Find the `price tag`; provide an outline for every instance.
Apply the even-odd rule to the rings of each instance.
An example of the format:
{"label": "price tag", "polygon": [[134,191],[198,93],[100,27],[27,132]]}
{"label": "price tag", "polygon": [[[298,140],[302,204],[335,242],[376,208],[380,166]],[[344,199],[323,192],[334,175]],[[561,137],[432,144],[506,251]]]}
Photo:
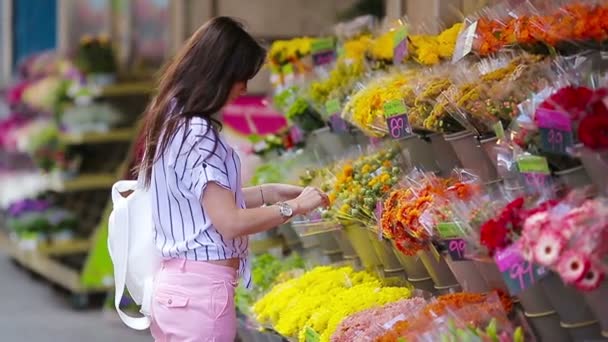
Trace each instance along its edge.
{"label": "price tag", "polygon": [[550,185],[550,172],[547,159],[541,156],[526,155],[519,158],[517,162],[518,168],[523,177],[527,187],[532,190],[543,189]]}
{"label": "price tag", "polygon": [[308,342],[319,342],[320,340],[320,335],[310,327],[306,327],[305,332],[305,341]]}
{"label": "price tag", "polygon": [[327,114],[330,115],[329,122],[331,127],[334,132],[341,133],[348,132],[348,125],[346,121],[341,118],[341,107],[339,99],[333,99],[326,102],[325,106]]}
{"label": "price tag", "polygon": [[334,38],[321,38],[313,41],[311,48],[313,63],[316,66],[320,66],[324,65],[329,64],[335,61],[336,57],[334,42]]}
{"label": "price tag", "polygon": [[461,261],[468,260],[465,258],[466,246],[466,241],[463,239],[448,239],[443,241],[444,242],[450,256],[453,261]]}
{"label": "price tag", "polygon": [[402,26],[395,32],[393,44],[393,64],[397,65],[401,64],[408,54],[408,36],[409,30],[407,26]]}
{"label": "price tag", "polygon": [[501,121],[498,121],[494,126],[493,124],[493,129],[497,138],[499,139],[503,139],[505,137],[505,133],[504,128]]}
{"label": "price tag", "polygon": [[457,39],[453,55],[452,62],[455,63],[462,59],[472,51],[474,41],[476,33],[478,22],[476,21],[462,31],[460,33]]}
{"label": "price tag", "polygon": [[388,129],[390,136],[394,139],[399,139],[407,136],[412,134],[412,129],[409,123],[407,115],[407,108],[402,100],[393,100],[385,103],[384,106],[384,112],[386,119]]}
{"label": "price tag", "polygon": [[543,267],[537,266],[523,259],[517,245],[512,245],[499,252],[495,256],[495,260],[511,295],[515,296],[526,289],[530,287],[543,278],[548,274],[547,270]]}
{"label": "price tag", "polygon": [[460,236],[461,236],[461,230],[457,223],[453,222],[439,222],[436,227],[440,237],[443,239],[447,239],[456,238]]}
{"label": "price tag", "polygon": [[535,120],[540,128],[541,138],[541,149],[548,152],[559,154],[567,154],[567,148],[573,145],[572,123],[567,114],[559,111],[540,108],[535,112]]}

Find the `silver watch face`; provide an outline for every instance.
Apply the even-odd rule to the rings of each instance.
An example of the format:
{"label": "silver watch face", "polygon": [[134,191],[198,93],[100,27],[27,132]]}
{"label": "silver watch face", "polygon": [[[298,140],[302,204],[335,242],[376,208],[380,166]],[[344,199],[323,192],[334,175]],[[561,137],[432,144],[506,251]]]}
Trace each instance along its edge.
{"label": "silver watch face", "polygon": [[280,206],[279,205],[281,215],[285,217],[291,217],[293,214],[293,209],[289,205],[285,203],[281,203]]}

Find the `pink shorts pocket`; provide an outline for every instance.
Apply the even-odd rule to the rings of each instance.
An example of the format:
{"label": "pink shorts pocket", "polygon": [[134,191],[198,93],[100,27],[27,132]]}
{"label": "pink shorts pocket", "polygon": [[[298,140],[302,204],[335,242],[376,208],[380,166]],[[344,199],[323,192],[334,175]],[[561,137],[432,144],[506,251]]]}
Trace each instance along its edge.
{"label": "pink shorts pocket", "polygon": [[219,282],[214,282],[210,290],[210,312],[216,320],[220,318],[226,314],[231,305],[233,305],[234,297],[234,288],[229,283],[225,281]]}
{"label": "pink shorts pocket", "polygon": [[188,304],[190,300],[188,296],[171,291],[163,290],[159,290],[156,294],[156,299],[158,303],[167,308],[185,308]]}

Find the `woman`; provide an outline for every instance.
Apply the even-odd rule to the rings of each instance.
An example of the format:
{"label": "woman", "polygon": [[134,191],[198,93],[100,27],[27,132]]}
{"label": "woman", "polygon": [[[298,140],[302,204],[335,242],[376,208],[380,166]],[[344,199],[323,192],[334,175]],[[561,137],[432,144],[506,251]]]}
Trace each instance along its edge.
{"label": "woman", "polygon": [[150,188],[156,233],[156,243],[165,261],[157,276],[152,310],[153,320],[151,331],[156,341],[204,341],[233,342],[236,335],[236,317],[234,303],[234,293],[238,274],[246,286],[252,286],[248,254],[248,235],[265,231],[286,222],[294,215],[304,214],[328,203],[327,196],[317,189],[275,184],[249,188],[241,188],[240,163],[238,156],[219,133],[221,126],[215,115],[227,104],[246,91],[248,82],[259,70],[265,61],[265,50],[246,32],[241,24],[231,18],[219,17],[208,22],[193,35],[166,69],[160,81],[158,94],[148,109],[145,121],[145,144],[143,157],[139,170],[146,186]]}

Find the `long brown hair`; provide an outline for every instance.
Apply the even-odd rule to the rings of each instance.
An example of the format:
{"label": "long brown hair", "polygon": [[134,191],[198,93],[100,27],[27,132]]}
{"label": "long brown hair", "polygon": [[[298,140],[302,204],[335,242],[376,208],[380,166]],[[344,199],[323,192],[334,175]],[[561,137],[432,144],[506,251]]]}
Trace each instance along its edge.
{"label": "long brown hair", "polygon": [[[221,123],[214,117],[227,102],[233,85],[238,82],[247,81],[255,76],[264,63],[266,51],[253,37],[246,32],[242,23],[230,17],[218,17],[210,20],[195,32],[171,61],[167,64],[159,81],[157,94],[146,110],[143,129],[144,145],[143,157],[137,171],[144,176],[144,183],[146,187],[150,185],[153,165],[166,149],[170,141],[183,124],[188,125],[192,117],[199,117],[207,120],[212,134],[216,134],[221,128]],[[178,106],[172,106],[172,102],[176,102]]]}

